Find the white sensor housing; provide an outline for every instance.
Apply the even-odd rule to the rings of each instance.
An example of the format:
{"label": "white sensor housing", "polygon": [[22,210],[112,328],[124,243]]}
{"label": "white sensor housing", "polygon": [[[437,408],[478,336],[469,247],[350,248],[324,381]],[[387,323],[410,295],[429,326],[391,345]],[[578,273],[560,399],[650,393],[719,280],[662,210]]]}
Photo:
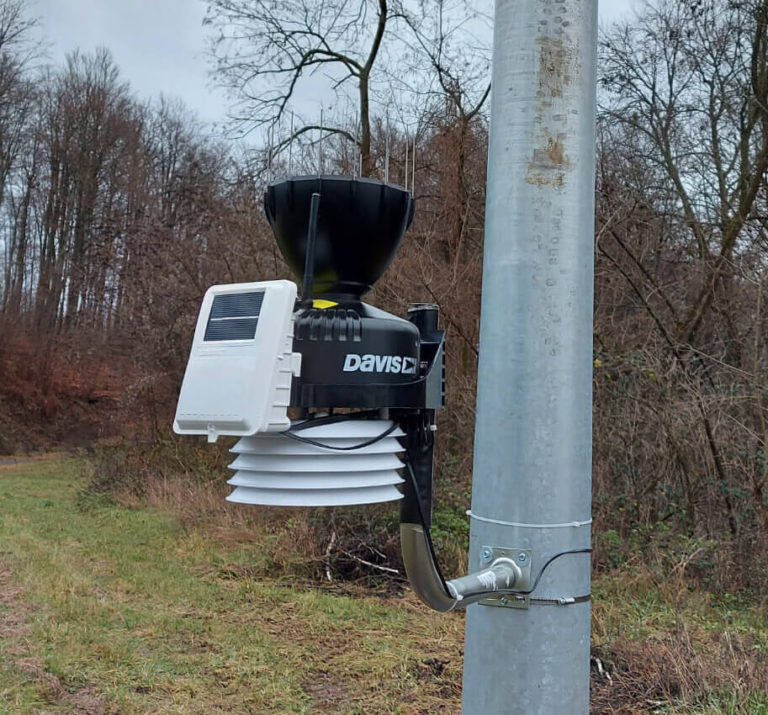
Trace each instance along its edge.
{"label": "white sensor housing", "polygon": [[275,432],[287,430],[291,424],[287,414],[290,398],[292,377],[300,375],[301,355],[293,352],[293,313],[297,290],[293,282],[285,280],[213,286],[206,292],[197,322],[189,360],[183,381],[174,422],[174,431],[178,434],[205,434],[211,442],[220,435],[249,436],[261,432]]}
{"label": "white sensor housing", "polygon": [[366,446],[356,447],[374,439],[395,426],[390,420],[357,420],[351,419],[294,431],[295,435],[319,443],[312,444],[295,440],[284,434],[262,434],[242,439],[230,450],[238,456],[229,467],[236,472],[227,483],[236,488],[226,499],[234,503],[297,507],[358,505],[398,500],[403,496],[396,486],[404,481],[397,471],[404,465],[395,454],[404,451],[397,438],[405,435],[398,427],[385,437]]}

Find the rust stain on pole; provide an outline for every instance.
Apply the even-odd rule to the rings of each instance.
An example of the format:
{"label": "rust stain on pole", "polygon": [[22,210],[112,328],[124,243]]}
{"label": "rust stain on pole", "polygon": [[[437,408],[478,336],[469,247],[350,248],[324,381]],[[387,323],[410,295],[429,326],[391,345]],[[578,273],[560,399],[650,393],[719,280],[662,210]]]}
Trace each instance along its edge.
{"label": "rust stain on pole", "polygon": [[560,132],[555,136],[551,136],[547,130],[542,131],[543,146],[534,147],[532,158],[527,166],[526,183],[538,186],[548,186],[560,187],[564,185],[567,172],[571,171],[573,165],[566,153],[566,140],[568,135],[564,132]]}
{"label": "rust stain on pole", "polygon": [[552,98],[562,98],[564,88],[570,81],[568,58],[569,53],[561,39],[549,37],[541,37],[537,41],[540,50],[539,61],[539,87]]}
{"label": "rust stain on pole", "polygon": [[564,92],[572,82],[572,63],[576,61],[575,52],[560,37],[539,37],[536,42],[539,49],[539,59],[536,124],[539,128],[536,134],[532,155],[527,167],[526,182],[536,186],[550,186],[558,188],[565,184],[566,176],[573,168],[567,152],[568,133],[565,129],[563,115],[558,112],[558,105],[562,104]]}

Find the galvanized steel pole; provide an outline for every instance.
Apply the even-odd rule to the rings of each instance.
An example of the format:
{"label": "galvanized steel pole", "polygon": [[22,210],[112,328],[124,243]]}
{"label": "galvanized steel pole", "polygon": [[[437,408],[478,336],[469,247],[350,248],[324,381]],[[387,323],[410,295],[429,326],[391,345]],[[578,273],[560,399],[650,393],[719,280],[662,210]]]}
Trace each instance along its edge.
{"label": "galvanized steel pole", "polygon": [[[487,548],[530,549],[534,577],[550,558],[564,551],[588,548],[590,542],[592,323],[597,0],[496,0],[480,350],[470,544],[470,572],[482,567]],[[526,608],[474,604],[467,609],[463,710],[466,715],[536,714],[563,715],[589,712],[589,555],[567,554],[550,563]]]}

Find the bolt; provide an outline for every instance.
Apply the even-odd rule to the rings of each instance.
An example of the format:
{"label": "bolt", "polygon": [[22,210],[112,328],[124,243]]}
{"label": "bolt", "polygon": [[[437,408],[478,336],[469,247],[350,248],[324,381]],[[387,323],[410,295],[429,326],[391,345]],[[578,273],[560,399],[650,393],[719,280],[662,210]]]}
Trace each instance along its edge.
{"label": "bolt", "polygon": [[518,555],[518,562],[522,564],[526,562],[528,558],[527,554],[524,552],[520,552]]}
{"label": "bolt", "polygon": [[489,547],[482,547],[480,555],[481,559],[484,563],[488,563],[492,560],[493,556],[493,550]]}

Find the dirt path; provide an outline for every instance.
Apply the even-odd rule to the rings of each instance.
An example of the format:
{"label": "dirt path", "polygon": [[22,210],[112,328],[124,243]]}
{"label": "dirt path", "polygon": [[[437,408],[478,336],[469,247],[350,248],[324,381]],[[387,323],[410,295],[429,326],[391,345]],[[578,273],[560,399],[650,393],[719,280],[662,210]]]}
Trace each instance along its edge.
{"label": "dirt path", "polygon": [[21,465],[31,463],[65,459],[71,456],[70,453],[58,451],[34,453],[25,456],[0,456],[0,467],[7,468],[11,468],[17,465]]}
{"label": "dirt path", "polygon": [[4,645],[4,655],[12,657],[23,654],[23,649],[19,649],[19,644],[27,634],[28,628],[25,623],[28,610],[21,597],[22,589],[13,583],[9,569],[0,558],[0,640]]}

